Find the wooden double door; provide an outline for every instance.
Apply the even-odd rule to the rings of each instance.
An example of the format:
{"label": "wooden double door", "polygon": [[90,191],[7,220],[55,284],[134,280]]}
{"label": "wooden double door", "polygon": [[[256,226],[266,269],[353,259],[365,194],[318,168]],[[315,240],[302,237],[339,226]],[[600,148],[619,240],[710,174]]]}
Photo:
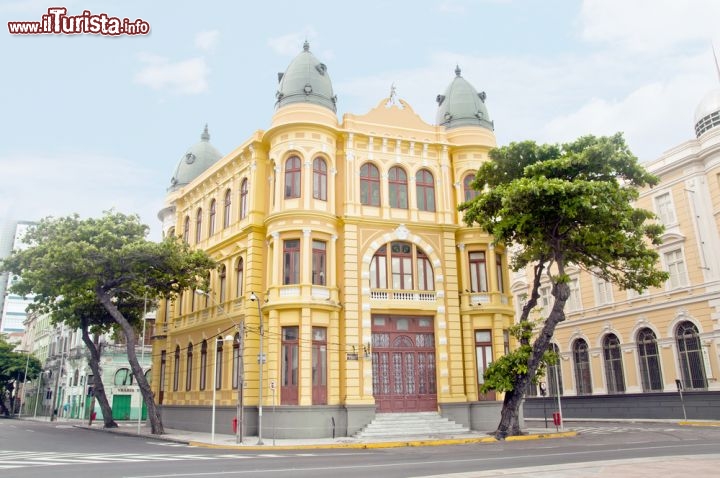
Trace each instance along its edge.
{"label": "wooden double door", "polygon": [[373,316],[372,332],[373,390],[377,412],[402,412],[437,411],[435,345],[434,338],[433,319],[429,317],[385,316]]}

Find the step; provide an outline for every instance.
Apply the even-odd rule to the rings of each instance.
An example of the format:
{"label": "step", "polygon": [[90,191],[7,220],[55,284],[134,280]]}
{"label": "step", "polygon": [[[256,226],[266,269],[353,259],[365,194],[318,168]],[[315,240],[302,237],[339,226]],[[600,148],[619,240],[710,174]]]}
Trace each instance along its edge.
{"label": "step", "polygon": [[416,413],[386,413],[376,415],[375,419],[354,436],[361,438],[374,438],[386,436],[394,436],[453,435],[468,433],[470,430],[440,415],[436,412],[420,412]]}

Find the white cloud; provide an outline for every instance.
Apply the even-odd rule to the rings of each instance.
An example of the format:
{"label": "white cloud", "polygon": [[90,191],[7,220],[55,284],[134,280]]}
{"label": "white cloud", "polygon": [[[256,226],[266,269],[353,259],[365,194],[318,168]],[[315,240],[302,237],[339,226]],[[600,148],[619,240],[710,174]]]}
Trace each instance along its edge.
{"label": "white cloud", "polygon": [[220,32],[217,30],[211,30],[197,33],[195,37],[195,46],[199,49],[206,52],[214,52],[220,38]]}
{"label": "white cloud", "polygon": [[268,40],[268,44],[272,50],[281,55],[286,56],[296,56],[301,50],[303,45],[306,40],[311,43],[311,48],[314,39],[318,37],[316,30],[311,26],[307,26],[298,32],[289,33],[278,37],[271,38]]}
{"label": "white cloud", "polygon": [[147,64],[134,77],[135,82],[149,87],[156,90],[167,90],[173,93],[182,94],[198,94],[208,90],[208,80],[209,70],[205,58],[194,58],[173,63],[166,58],[144,53],[140,55],[140,61]]}
{"label": "white cloud", "polygon": [[626,50],[661,53],[665,49],[672,49],[687,41],[704,41],[708,44],[713,37],[718,38],[718,19],[720,19],[720,3],[716,0],[687,0],[683,1],[671,0],[584,0],[579,18],[582,37],[587,40],[600,43],[615,44]]}
{"label": "white cloud", "polygon": [[161,193],[154,195],[157,190],[157,173],[139,168],[136,163],[126,159],[84,154],[64,154],[60,155],[21,153],[0,156],[0,168],[3,172],[3,186],[0,190],[0,218],[35,220],[48,216],[59,217],[77,213],[84,217],[98,216],[105,210],[113,209],[130,214],[138,213],[144,223],[153,226],[157,224],[156,215],[162,205]]}

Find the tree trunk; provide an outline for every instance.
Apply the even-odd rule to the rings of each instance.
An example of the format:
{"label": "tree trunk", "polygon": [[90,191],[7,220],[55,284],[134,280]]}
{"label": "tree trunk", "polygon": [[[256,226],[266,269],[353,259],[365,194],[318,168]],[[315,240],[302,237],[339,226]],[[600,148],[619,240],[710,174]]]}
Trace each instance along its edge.
{"label": "tree trunk", "polygon": [[161,420],[158,409],[154,401],[154,397],[150,387],[146,379],[141,366],[138,361],[137,356],[135,351],[136,341],[134,330],[127,320],[112,302],[111,297],[101,290],[97,290],[96,293],[100,301],[116,322],[122,329],[126,337],[128,361],[134,376],[141,391],[151,425],[152,434],[160,435],[164,433],[164,429]]}
{"label": "tree trunk", "polygon": [[90,338],[87,328],[87,322],[83,319],[81,328],[82,332],[82,339],[90,353],[89,364],[94,376],[93,395],[91,402],[90,416],[89,423],[92,424],[92,414],[94,410],[94,403],[97,398],[103,415],[104,424],[104,428],[117,428],[118,426],[112,416],[112,409],[105,393],[100,366],[100,355],[99,344],[97,344]]}
{"label": "tree trunk", "polygon": [[[519,427],[519,409],[528,387],[541,364],[544,354],[549,346],[557,324],[565,319],[564,306],[570,294],[570,289],[568,284],[564,282],[554,282],[552,292],[555,299],[553,307],[532,347],[532,351],[528,363],[528,370],[526,374],[516,376],[513,390],[506,393],[501,414],[501,420],[494,434],[497,439],[503,439],[508,436],[520,435],[521,431]],[[538,291],[540,283],[540,272],[536,269],[531,301],[536,301],[539,296]],[[558,261],[559,277],[564,277],[564,269],[562,263]],[[520,320],[527,320],[526,309],[528,313],[531,308],[526,305]]]}

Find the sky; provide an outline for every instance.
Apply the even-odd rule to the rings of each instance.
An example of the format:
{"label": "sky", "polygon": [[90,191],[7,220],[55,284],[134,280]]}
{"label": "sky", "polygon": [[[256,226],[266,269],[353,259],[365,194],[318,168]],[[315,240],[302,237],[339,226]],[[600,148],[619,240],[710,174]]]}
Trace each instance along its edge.
{"label": "sky", "polygon": [[[111,209],[138,216],[151,228],[149,239],[160,240],[158,215],[175,168],[187,149],[198,141],[207,122],[213,146],[226,155],[258,129],[268,129],[274,109],[278,72],[284,71],[308,39],[312,53],[327,66],[338,101],[338,118],[345,113],[364,114],[389,95],[391,86],[428,123],[435,124],[436,95],[444,93],[459,65],[464,78],[487,95],[486,103],[499,145],[530,139],[547,144],[568,141],[586,134],[605,135],[621,131],[641,162],[656,160],[663,152],[693,138],[694,110],[705,93],[720,86],[712,45],[720,49],[720,0],[365,0],[361,2],[306,0],[267,0],[263,2],[106,0],[0,0],[0,222],[77,214],[91,218]],[[12,35],[7,22],[40,21],[50,7],[66,7],[68,15],[90,14],[142,20],[150,27],[148,35]]]}

